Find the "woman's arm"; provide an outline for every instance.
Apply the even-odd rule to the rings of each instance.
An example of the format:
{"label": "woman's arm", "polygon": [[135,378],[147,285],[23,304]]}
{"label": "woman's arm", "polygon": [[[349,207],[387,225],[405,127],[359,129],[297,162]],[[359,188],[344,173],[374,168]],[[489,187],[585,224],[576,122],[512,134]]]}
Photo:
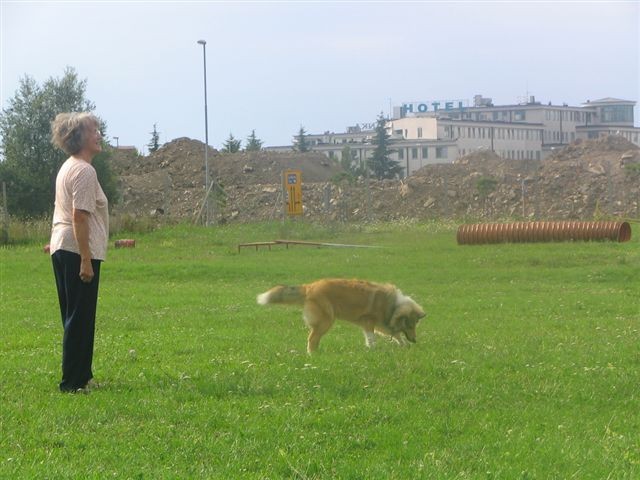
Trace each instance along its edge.
{"label": "woman's arm", "polygon": [[94,274],[91,262],[91,255],[89,245],[89,213],[88,211],[73,208],[73,229],[81,258],[81,265],[79,274],[82,281],[89,284],[92,281]]}

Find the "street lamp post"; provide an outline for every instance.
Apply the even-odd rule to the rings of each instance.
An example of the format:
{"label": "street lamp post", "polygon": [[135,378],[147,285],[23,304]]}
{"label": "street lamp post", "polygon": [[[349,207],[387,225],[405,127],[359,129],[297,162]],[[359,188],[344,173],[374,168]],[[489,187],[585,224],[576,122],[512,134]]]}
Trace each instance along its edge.
{"label": "street lamp post", "polygon": [[204,100],[205,122],[205,152],[204,156],[205,168],[205,210],[204,221],[205,225],[209,226],[209,216],[210,212],[209,205],[209,192],[210,188],[209,181],[208,147],[208,129],[207,96],[206,61],[206,40],[198,40],[197,43],[203,46],[204,82]]}

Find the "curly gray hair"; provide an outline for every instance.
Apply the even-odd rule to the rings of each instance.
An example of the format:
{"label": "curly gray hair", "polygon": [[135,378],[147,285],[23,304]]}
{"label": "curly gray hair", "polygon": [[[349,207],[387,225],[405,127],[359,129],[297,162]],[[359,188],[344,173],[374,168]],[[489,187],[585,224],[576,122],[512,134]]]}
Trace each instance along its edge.
{"label": "curly gray hair", "polygon": [[100,123],[97,117],[91,113],[87,112],[71,112],[69,113],[59,113],[51,124],[52,136],[51,140],[54,145],[70,155],[77,154],[82,148],[85,142],[89,127],[94,126],[98,127]]}

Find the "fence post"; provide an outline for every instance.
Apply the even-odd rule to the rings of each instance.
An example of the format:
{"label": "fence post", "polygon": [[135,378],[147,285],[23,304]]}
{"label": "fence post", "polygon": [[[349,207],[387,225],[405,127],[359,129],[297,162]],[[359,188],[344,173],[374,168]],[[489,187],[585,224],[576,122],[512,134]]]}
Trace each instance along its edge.
{"label": "fence post", "polygon": [[7,203],[6,184],[5,182],[2,182],[3,211],[2,230],[0,237],[1,244],[8,244],[9,240],[9,215]]}

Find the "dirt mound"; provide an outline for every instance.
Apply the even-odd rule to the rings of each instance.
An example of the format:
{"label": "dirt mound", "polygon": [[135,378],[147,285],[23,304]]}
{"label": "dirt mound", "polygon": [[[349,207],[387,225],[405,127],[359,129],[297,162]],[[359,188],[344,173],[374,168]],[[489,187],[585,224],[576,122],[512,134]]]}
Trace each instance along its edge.
{"label": "dirt mound", "polygon": [[[294,152],[286,153],[262,151],[256,152],[240,152],[232,154],[221,153],[209,146],[208,159],[210,174],[215,174],[222,184],[255,184],[279,182],[283,169],[300,169],[305,182],[320,182],[327,181],[342,170],[338,163],[317,152],[300,153]],[[182,137],[167,143],[156,151],[145,157],[133,154],[129,151],[115,151],[113,163],[116,173],[121,176],[145,174],[151,172],[164,171],[181,185],[188,186],[204,183],[204,142]]]}
{"label": "dirt mound", "polygon": [[636,210],[639,197],[638,177],[626,167],[625,160],[636,158],[639,154],[639,147],[619,136],[609,136],[594,140],[575,142],[562,149],[555,152],[544,161],[536,177],[539,196],[546,199],[542,213],[547,215],[557,212],[563,217],[580,218],[590,214],[610,213],[616,215],[623,215],[630,212],[630,208],[635,202]]}
{"label": "dirt mound", "polygon": [[468,168],[475,169],[489,170],[494,172],[498,170],[511,170],[519,168],[526,162],[532,162],[532,160],[527,161],[521,160],[515,160],[505,159],[494,152],[489,150],[479,150],[458,158],[452,163],[455,165],[460,165]]}
{"label": "dirt mound", "polygon": [[[176,217],[188,217],[196,214],[204,196],[205,169],[204,160],[204,143],[187,138],[178,138],[164,145],[156,151],[145,157],[128,150],[114,150],[112,164],[115,172],[120,178],[122,200],[117,212],[135,215],[170,215]],[[298,169],[302,171],[302,180],[306,183],[326,182],[343,170],[337,163],[317,152],[301,153],[280,153],[263,151],[257,152],[226,154],[209,147],[208,160],[211,178],[216,178],[226,191],[250,185],[280,185],[283,169]]]}
{"label": "dirt mound", "polygon": [[[430,210],[437,215],[460,215],[519,216],[539,218],[591,218],[602,215],[616,216],[637,215],[640,201],[640,184],[638,174],[629,167],[634,163],[640,163],[640,148],[620,136],[610,136],[594,140],[576,142],[556,151],[543,161],[527,160],[507,160],[489,151],[478,151],[462,157],[450,165],[431,165],[424,167],[408,180],[404,190],[419,198],[426,198],[423,204],[423,210]],[[413,214],[419,213],[420,209],[410,202],[405,202],[406,208]]]}
{"label": "dirt mound", "polygon": [[[491,151],[478,151],[462,157],[452,164],[427,165],[405,180],[343,182],[336,184],[332,180],[343,169],[320,153],[286,153],[264,152],[221,154],[213,149],[209,151],[210,167],[225,189],[217,209],[219,220],[247,221],[280,218],[282,213],[281,171],[288,168],[302,169],[305,217],[319,219],[358,220],[368,218],[382,219],[463,217],[488,218],[586,219],[640,215],[640,174],[633,164],[640,164],[640,148],[620,137],[606,137],[601,139],[576,142],[554,153],[544,161],[503,159]],[[188,219],[196,216],[204,196],[204,144],[198,141],[183,138],[174,140],[147,157],[115,154],[113,165],[121,180],[122,200],[115,213]]]}

